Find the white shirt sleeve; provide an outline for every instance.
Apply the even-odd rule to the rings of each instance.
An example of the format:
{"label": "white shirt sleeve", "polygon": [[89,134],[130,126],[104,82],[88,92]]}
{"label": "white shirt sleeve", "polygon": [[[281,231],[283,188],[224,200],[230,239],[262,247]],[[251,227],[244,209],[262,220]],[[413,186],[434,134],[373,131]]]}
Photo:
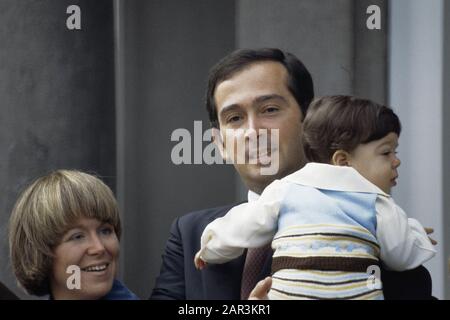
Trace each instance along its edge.
{"label": "white shirt sleeve", "polygon": [[255,201],[239,205],[231,209],[226,215],[211,222],[205,229],[201,237],[201,249],[200,256],[206,263],[224,263],[241,255],[245,248],[255,248],[263,246],[271,241],[277,230],[278,223],[277,223],[280,204],[280,181],[276,180],[267,187],[259,199]]}
{"label": "white shirt sleeve", "polygon": [[396,271],[402,271],[416,268],[434,256],[436,252],[423,227],[417,220],[408,217],[402,209],[390,198],[383,196],[378,196],[376,203],[377,221],[377,237],[380,247],[380,257],[383,263],[389,268]]}

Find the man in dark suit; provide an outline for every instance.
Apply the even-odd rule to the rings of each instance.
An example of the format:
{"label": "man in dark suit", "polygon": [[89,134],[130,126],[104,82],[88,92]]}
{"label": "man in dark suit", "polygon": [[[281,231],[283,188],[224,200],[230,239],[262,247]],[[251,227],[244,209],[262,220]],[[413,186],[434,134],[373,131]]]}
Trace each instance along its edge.
{"label": "man in dark suit", "polygon": [[0,282],[0,300],[17,300],[18,298],[14,293],[7,288],[4,284]]}
{"label": "man in dark suit", "polygon": [[[293,55],[277,49],[262,49],[258,50],[238,50],[222,59],[210,72],[207,93],[207,108],[212,126],[224,134],[227,129],[252,129],[257,133],[261,129],[267,129],[270,135],[273,129],[278,129],[279,142],[276,149],[278,157],[276,174],[263,174],[261,169],[267,167],[267,162],[260,159],[255,162],[248,161],[250,156],[247,148],[244,164],[233,158],[237,141],[247,141],[251,135],[236,135],[216,140],[224,158],[232,160],[237,171],[249,190],[249,202],[258,197],[267,185],[303,167],[306,162],[301,142],[303,118],[314,95],[312,78],[303,64]],[[199,250],[201,234],[208,223],[226,214],[233,205],[194,212],[176,219],[172,225],[164,253],[161,269],[150,299],[236,299],[247,298],[242,294],[241,282],[247,253],[236,259],[221,265],[211,265],[201,271],[196,270],[193,262],[195,253]],[[381,269],[385,298],[391,299],[431,298],[431,279],[427,270],[422,267],[406,272],[391,272]],[[255,270],[260,280],[270,275],[271,255],[269,254]],[[270,166],[275,162],[270,149],[258,156],[271,159]]]}

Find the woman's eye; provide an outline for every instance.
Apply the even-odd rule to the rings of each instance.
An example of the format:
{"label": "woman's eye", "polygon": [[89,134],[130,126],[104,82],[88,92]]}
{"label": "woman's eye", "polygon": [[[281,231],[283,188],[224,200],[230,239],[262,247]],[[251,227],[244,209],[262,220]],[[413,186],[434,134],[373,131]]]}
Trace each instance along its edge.
{"label": "woman's eye", "polygon": [[101,234],[105,235],[109,235],[113,233],[114,232],[112,227],[104,227],[100,229]]}
{"label": "woman's eye", "polygon": [[84,234],[80,233],[74,233],[76,234],[71,235],[68,240],[70,241],[73,240],[80,240],[84,238]]}

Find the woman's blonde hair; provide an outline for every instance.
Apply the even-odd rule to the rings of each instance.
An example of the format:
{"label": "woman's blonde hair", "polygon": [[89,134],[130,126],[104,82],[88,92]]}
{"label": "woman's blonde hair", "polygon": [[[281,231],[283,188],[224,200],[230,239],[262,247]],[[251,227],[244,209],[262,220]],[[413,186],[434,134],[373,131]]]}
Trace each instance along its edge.
{"label": "woman's blonde hair", "polygon": [[24,190],[18,199],[13,209],[9,223],[9,243],[11,259],[13,270],[20,284],[25,288],[28,293],[40,296],[49,293],[49,277],[51,272],[54,246],[58,245],[64,233],[81,217],[96,219],[103,222],[109,223],[113,226],[118,238],[120,238],[121,230],[120,219],[116,200],[110,188],[97,178],[89,174],[78,171],[68,170],[57,170],[43,177],[39,178]]}

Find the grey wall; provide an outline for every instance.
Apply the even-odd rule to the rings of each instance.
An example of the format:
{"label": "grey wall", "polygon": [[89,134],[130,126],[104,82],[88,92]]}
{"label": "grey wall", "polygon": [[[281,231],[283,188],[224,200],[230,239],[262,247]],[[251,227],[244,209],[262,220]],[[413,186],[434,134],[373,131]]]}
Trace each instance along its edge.
{"label": "grey wall", "polygon": [[193,134],[194,120],[202,120],[204,131],[208,128],[207,115],[203,99],[208,70],[216,61],[234,48],[234,0],[211,1],[207,0],[195,1],[130,1],[116,1],[118,40],[117,44],[118,114],[117,122],[119,141],[118,155],[119,201],[122,205],[124,228],[124,245],[122,251],[122,267],[125,282],[141,297],[148,297],[161,263],[160,257],[169,233],[169,227],[174,218],[194,210],[227,204],[234,201],[234,170],[229,166],[185,165],[175,166],[171,160],[171,150],[176,143],[170,141],[171,133],[178,128],[186,128]]}
{"label": "grey wall", "polygon": [[[389,29],[388,26],[388,0],[354,0],[353,19],[354,40],[353,45],[354,52],[353,65],[354,74],[353,79],[353,93],[354,95],[370,99],[382,103],[387,104],[388,88],[387,76],[388,64],[387,56],[388,36]],[[366,26],[368,15],[365,10],[371,5],[378,5],[381,10],[381,30],[369,30]]]}
{"label": "grey wall", "polygon": [[243,0],[237,2],[237,47],[278,47],[291,52],[298,56],[307,67],[312,74],[317,95],[352,92],[353,70],[353,1],[349,0],[320,1],[294,0],[275,1],[269,0]]}
{"label": "grey wall", "polygon": [[[44,0],[0,0],[0,138],[0,208],[0,281],[4,282],[17,293],[24,294],[16,287],[9,263],[6,227],[12,207],[21,189],[34,178],[56,168],[75,168],[98,173],[113,189],[115,185],[115,111],[114,106],[113,9],[111,1],[103,0],[92,1]],[[82,31],[69,31],[66,27],[66,7],[72,4],[79,4],[82,8]]]}
{"label": "grey wall", "polygon": [[398,0],[390,2],[389,78],[389,102],[393,107],[402,122],[402,131],[399,141],[398,156],[403,161],[398,170],[399,174],[398,185],[392,192],[396,201],[405,211],[409,217],[417,219],[425,226],[433,227],[435,231],[432,237],[437,240],[436,255],[423,265],[430,271],[433,282],[433,295],[440,299],[444,297],[444,234],[445,230],[444,219],[443,164],[444,144],[443,135],[444,129],[442,121],[444,107],[443,100],[445,89],[443,85],[444,55],[444,0],[423,1],[419,0]]}
{"label": "grey wall", "polygon": [[443,229],[444,241],[443,245],[444,255],[444,281],[445,299],[450,299],[450,196],[450,167],[450,101],[450,79],[450,2],[444,1],[444,53],[443,84],[443,88],[448,88],[443,90],[443,116],[442,120],[443,136],[442,144],[443,152],[443,202],[443,212]]}
{"label": "grey wall", "polygon": [[318,1],[300,0],[285,0],[281,1],[263,0],[242,0],[237,2],[237,47],[262,47],[266,46],[279,47],[296,54],[304,63],[312,74],[317,96],[329,94],[354,94],[374,99],[380,102],[385,102],[386,53],[387,33],[385,19],[382,19],[382,30],[367,30],[366,25],[366,9],[371,4],[378,4],[382,11],[382,17],[386,16],[386,1],[362,0],[322,0]]}

